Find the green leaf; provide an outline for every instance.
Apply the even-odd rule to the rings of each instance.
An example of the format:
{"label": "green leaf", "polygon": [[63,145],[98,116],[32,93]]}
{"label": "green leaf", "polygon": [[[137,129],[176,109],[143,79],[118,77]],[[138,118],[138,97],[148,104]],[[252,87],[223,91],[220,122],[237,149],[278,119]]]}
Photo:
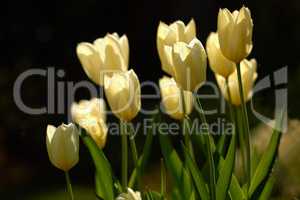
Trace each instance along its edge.
{"label": "green leaf", "polygon": [[82,130],[81,137],[83,141],[83,142],[89,151],[94,163],[96,170],[96,174],[97,179],[96,184],[97,188],[96,189],[97,195],[103,199],[108,200],[114,200],[113,185],[113,181],[112,176],[111,167],[108,161],[103,152],[96,144],[90,136],[88,135],[83,131]]}
{"label": "green leaf", "polygon": [[154,191],[148,191],[144,196],[146,197],[143,197],[147,200],[160,200],[164,199],[162,195]]}
{"label": "green leaf", "polygon": [[265,186],[264,187],[264,188],[258,200],[269,200],[272,193],[272,190],[276,180],[274,174],[272,174],[268,179],[268,180]]}
{"label": "green leaf", "polygon": [[235,175],[233,173],[232,177],[231,182],[229,189],[229,195],[231,199],[232,200],[245,200],[246,198],[246,197]]}
{"label": "green leaf", "polygon": [[216,200],[225,200],[226,198],[228,189],[231,182],[232,175],[234,167],[235,161],[236,141],[236,134],[232,135],[231,141],[225,160],[220,159],[219,164],[219,177],[217,182],[216,191]]}
{"label": "green leaf", "polygon": [[187,149],[183,144],[183,147],[186,159],[186,163],[190,171],[198,192],[200,197],[201,197],[201,200],[208,200],[210,199],[209,194],[208,187],[201,172],[192,158]]}
{"label": "green leaf", "polygon": [[267,178],[273,167],[273,163],[274,163],[276,157],[279,144],[280,143],[281,133],[281,132],[277,130],[281,130],[284,113],[280,116],[281,117],[276,119],[275,129],[273,131],[272,136],[268,145],[267,149],[263,155],[258,165],[251,182],[248,194],[250,194],[247,196],[251,197],[260,185]]}
{"label": "green leaf", "polygon": [[168,137],[164,133],[160,133],[159,136],[160,143],[162,154],[163,154],[166,167],[170,173],[176,186],[180,192],[179,192],[182,197],[182,199],[190,199],[193,195],[193,188],[191,180],[191,178],[188,173],[184,167],[182,162],[179,157],[176,151],[173,147]]}
{"label": "green leaf", "polygon": [[[149,158],[151,151],[153,140],[153,133],[154,133],[153,129],[149,130],[147,133],[145,144],[141,155],[139,158],[138,163],[138,167],[135,168],[131,174],[128,186],[129,187],[131,188],[134,187],[137,177],[137,170],[141,170],[139,172],[142,177],[143,172],[144,174],[145,167]],[[152,124],[154,124],[158,117],[160,117],[160,112],[153,117],[153,119],[154,119]],[[151,126],[154,127],[156,126]]]}

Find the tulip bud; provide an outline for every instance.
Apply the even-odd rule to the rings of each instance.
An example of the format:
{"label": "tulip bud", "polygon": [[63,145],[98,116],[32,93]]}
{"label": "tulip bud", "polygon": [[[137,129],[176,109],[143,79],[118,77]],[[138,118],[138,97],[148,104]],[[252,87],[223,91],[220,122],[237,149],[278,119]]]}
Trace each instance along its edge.
{"label": "tulip bud", "polygon": [[181,21],[176,21],[170,25],[168,25],[162,22],[160,22],[158,27],[157,34],[157,47],[159,56],[161,61],[162,69],[167,73],[171,75],[172,75],[172,70],[171,65],[166,57],[164,50],[164,46],[171,46],[175,43],[180,41],[183,42],[189,43],[192,39],[196,37],[196,28],[194,20],[192,19],[185,27],[185,24]]}
{"label": "tulip bud", "polygon": [[178,85],[184,90],[191,91],[195,91],[205,82],[206,78],[206,72],[207,60],[206,62],[207,57],[204,49],[201,43],[198,39],[194,38],[189,44],[182,42],[178,42],[173,45],[173,47],[165,46],[164,49],[168,59],[172,64],[173,76]]}
{"label": "tulip bud", "polygon": [[[257,64],[255,59],[252,59],[249,61],[245,59],[240,63],[241,71],[241,75],[243,87],[244,96],[244,100],[246,101],[250,100],[252,96],[251,92],[255,81],[257,77],[256,68],[257,68]],[[235,70],[235,72],[231,74],[228,78],[228,85],[231,97],[232,104],[238,106],[242,103],[240,98],[239,87],[237,70]],[[215,74],[217,82],[219,86],[222,93],[226,100],[229,100],[228,95],[226,83],[226,79],[222,76]]]}
{"label": "tulip bud", "polygon": [[116,199],[117,200],[142,200],[140,192],[136,191],[138,192],[136,192],[129,188],[127,188],[127,193],[123,193],[119,195]]}
{"label": "tulip bud", "polygon": [[218,34],[213,32],[213,33],[210,34],[207,40],[206,47],[207,54],[208,56],[209,64],[213,72],[223,76],[223,77],[227,78],[230,74],[234,72],[236,66],[235,63],[224,57],[220,49]]}
{"label": "tulip bud", "polygon": [[249,8],[243,7],[239,11],[235,10],[232,14],[228,9],[220,9],[218,16],[218,32],[221,51],[222,51],[224,56],[236,63],[238,63],[249,55],[252,49],[252,38],[253,24]]}
{"label": "tulip bud", "polygon": [[126,35],[119,37],[117,33],[112,34],[107,34],[105,37],[96,39],[93,44],[86,42],[78,43],[76,51],[77,51],[77,55],[82,65],[85,72],[90,79],[99,85],[103,85],[104,75],[110,75],[116,71],[127,71],[128,67],[129,53],[129,49],[128,40]]}
{"label": "tulip bud", "polygon": [[182,94],[180,89],[174,79],[165,76],[159,80],[159,84],[162,98],[162,103],[167,114],[171,116],[172,118],[180,120],[184,118],[186,114],[187,115],[190,114],[193,108],[193,96],[191,92],[189,91],[184,91],[184,96],[185,110],[183,109],[182,100]]}
{"label": "tulip bud", "polygon": [[78,103],[73,103],[71,107],[71,113],[73,121],[80,125],[83,129],[84,128],[87,132],[93,139],[100,148],[103,148],[106,142],[107,134],[107,127],[105,123],[106,119],[105,103],[103,99],[95,98],[94,98],[90,100],[82,100]]}
{"label": "tulip bud", "polygon": [[79,159],[79,134],[77,129],[75,125],[71,123],[67,125],[63,124],[58,127],[57,128],[51,125],[48,125],[47,128],[46,141],[49,158],[52,164],[56,167],[64,171],[68,171],[78,163]]}
{"label": "tulip bud", "polygon": [[104,88],[108,103],[113,113],[120,119],[126,121],[131,121],[138,113],[140,109],[141,105],[141,90],[139,81],[137,76],[133,70],[130,70],[126,72],[121,72],[115,73],[111,76],[104,76]]}

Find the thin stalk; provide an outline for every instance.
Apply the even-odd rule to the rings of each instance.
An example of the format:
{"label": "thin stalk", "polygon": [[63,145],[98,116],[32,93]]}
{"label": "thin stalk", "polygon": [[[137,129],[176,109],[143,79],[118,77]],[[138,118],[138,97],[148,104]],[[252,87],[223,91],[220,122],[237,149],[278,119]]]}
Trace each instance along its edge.
{"label": "thin stalk", "polygon": [[241,101],[243,118],[244,128],[245,129],[244,134],[245,142],[246,146],[245,151],[246,149],[246,160],[247,174],[246,173],[247,182],[246,180],[247,188],[248,188],[250,184],[251,180],[251,164],[250,145],[249,133],[250,134],[249,124],[247,112],[246,105],[244,98],[243,86],[241,72],[241,67],[239,63],[237,66],[237,71],[239,86],[239,90]]}
{"label": "thin stalk", "polygon": [[68,171],[66,171],[65,174],[66,183],[67,189],[70,195],[70,199],[73,200],[74,200],[74,198],[71,182],[70,177]]}
{"label": "thin stalk", "polygon": [[184,118],[182,122],[182,126],[184,138],[184,142],[186,147],[188,148],[189,152],[193,159],[194,157],[193,147],[192,145],[191,138],[189,130],[191,130],[188,127],[188,117],[186,115],[185,101],[184,96],[184,90],[181,89],[180,92],[181,90],[181,103],[184,115]]}
{"label": "thin stalk", "polygon": [[129,126],[129,130],[130,128],[129,133],[130,131],[129,138],[130,146],[132,154],[134,165],[137,170],[137,183],[139,188],[137,189],[140,189],[141,183],[140,184],[141,178],[140,171],[139,167],[138,160],[139,159],[136,145],[135,138],[135,134],[131,134],[135,131],[131,128],[130,124]]}
{"label": "thin stalk", "polygon": [[122,122],[121,120],[120,124],[121,128],[121,137],[122,155],[122,172],[121,170],[122,177],[122,181],[121,179],[123,189],[125,192],[127,188],[128,176],[128,145],[127,134],[126,127],[124,127],[126,122]]}
{"label": "thin stalk", "polygon": [[205,130],[207,130],[207,132],[205,135],[205,145],[208,156],[208,163],[210,171],[209,172],[210,177],[209,182],[210,194],[211,200],[215,200],[216,198],[216,190],[215,192],[216,180],[215,167],[213,155],[211,142],[209,136],[209,129],[203,109],[200,101],[197,97],[197,95],[195,92],[194,95],[198,104],[200,111],[201,112],[197,112],[200,114],[200,118],[205,127],[204,131]]}
{"label": "thin stalk", "polygon": [[163,159],[161,159],[161,194],[163,197],[164,200],[166,197],[167,192],[166,185],[167,180],[166,175],[166,171]]}

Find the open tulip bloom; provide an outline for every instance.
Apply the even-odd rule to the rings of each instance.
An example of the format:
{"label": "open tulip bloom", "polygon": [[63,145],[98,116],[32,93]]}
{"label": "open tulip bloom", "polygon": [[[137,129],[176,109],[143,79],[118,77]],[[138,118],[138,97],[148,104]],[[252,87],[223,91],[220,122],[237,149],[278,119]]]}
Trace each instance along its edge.
{"label": "open tulip bloom", "polygon": [[[128,70],[129,54],[129,45],[126,35],[108,34],[104,37],[96,39],[92,44],[87,42],[79,43],[76,50],[79,59],[85,72],[90,79],[97,84],[103,86],[108,107],[103,98],[94,98],[73,103],[70,109],[74,124],[63,124],[57,127],[51,125],[47,126],[46,142],[49,159],[55,167],[66,172],[67,187],[72,199],[74,199],[68,171],[79,162],[79,136],[90,154],[95,167],[95,192],[99,199],[110,200],[160,200],[165,199],[188,200],[269,200],[274,182],[274,176],[272,172],[281,134],[280,128],[284,120],[284,110],[276,120],[276,125],[266,151],[261,157],[257,157],[249,139],[250,130],[246,104],[252,97],[252,91],[257,75],[257,63],[255,59],[246,59],[253,47],[252,40],[253,22],[248,8],[243,7],[238,11],[231,12],[227,9],[219,9],[217,32],[209,34],[206,44],[206,52],[200,40],[196,36],[196,22],[192,19],[186,26],[181,20],[168,25],[162,22],[158,26],[156,42],[162,69],[169,76],[162,76],[159,82],[162,106],[167,115],[162,118],[162,112],[158,112],[150,116],[152,125],[147,132],[145,142],[142,149],[137,148],[134,137],[136,133],[133,127],[133,121],[141,110],[141,84],[137,75],[133,69]],[[216,81],[223,96],[226,100],[230,114],[228,118],[232,127],[230,135],[226,133],[224,126],[219,136],[213,135],[200,100],[197,95],[202,90],[197,90],[206,82],[207,58],[210,68],[215,74]],[[121,145],[121,159],[120,173],[115,173],[103,149],[111,144],[108,140],[110,127],[106,116],[109,109],[120,122],[119,136]],[[143,185],[148,162],[151,152],[152,144],[154,139],[158,139],[162,155],[161,168],[160,191],[155,191],[150,187]],[[159,128],[169,116],[176,124],[181,123],[180,129],[181,133],[177,136],[181,140],[181,148],[175,148],[168,134],[172,131]],[[243,170],[242,177],[235,175],[236,162],[240,158]],[[192,127],[198,119],[203,128],[199,130]],[[241,156],[236,158],[238,147],[241,152]],[[170,177],[171,183],[168,182],[167,176]],[[109,158],[117,158],[110,154]]]}

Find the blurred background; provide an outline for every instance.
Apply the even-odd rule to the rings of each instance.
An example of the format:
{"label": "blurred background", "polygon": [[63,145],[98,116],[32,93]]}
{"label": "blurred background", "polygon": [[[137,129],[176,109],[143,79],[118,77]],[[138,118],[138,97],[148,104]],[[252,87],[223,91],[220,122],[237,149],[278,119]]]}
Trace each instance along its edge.
{"label": "blurred background", "polygon": [[[157,82],[163,73],[161,69],[156,47],[156,31],[160,20],[169,23],[179,19],[187,23],[192,17],[196,21],[198,38],[205,44],[208,34],[216,29],[217,15],[219,8],[227,7],[231,10],[239,9],[243,4],[250,8],[254,22],[254,48],[250,56],[256,58],[258,62],[258,80],[284,66],[288,66],[288,84],[281,87],[288,87],[289,103],[288,114],[291,119],[299,118],[300,109],[299,92],[300,63],[299,59],[300,47],[300,1],[296,0],[250,0],[239,1],[231,0],[119,0],[54,0],[36,1],[32,0],[24,1],[11,0],[1,4],[0,31],[1,56],[0,63],[0,110],[2,114],[0,118],[0,194],[3,199],[65,199],[64,174],[52,166],[49,161],[45,145],[45,132],[47,124],[57,125],[67,121],[67,114],[57,114],[29,115],[19,110],[13,99],[13,86],[16,79],[23,71],[33,68],[46,69],[53,66],[56,70],[63,69],[66,75],[61,78],[56,77],[58,81],[71,81],[75,83],[84,80],[88,80],[77,58],[75,49],[77,44],[82,41],[91,42],[98,37],[102,37],[107,33],[116,32],[120,34],[127,34],[130,44],[130,68],[134,69],[141,81],[151,80]],[[93,191],[93,166],[85,148],[81,148],[80,162],[71,172],[76,199],[95,199]],[[26,105],[37,108],[47,105],[47,95],[48,87],[46,78],[36,76],[26,80],[22,86],[22,98]],[[274,103],[274,87],[255,98],[255,103],[260,110],[271,115]],[[112,136],[108,140],[105,151],[115,170],[119,172],[119,139]],[[285,191],[278,189],[274,192],[275,196],[285,195],[286,199],[299,196],[300,185],[298,180],[293,182],[286,179],[284,183],[292,183],[296,189],[291,191]],[[154,148],[149,168],[149,175],[155,180],[155,163],[159,163],[160,155],[159,148]],[[283,171],[294,179],[300,176],[299,164],[286,165]],[[300,135],[300,124],[297,120],[292,122],[294,138],[286,145],[295,144]],[[91,98],[88,92],[84,89],[76,91],[76,100]],[[158,101],[143,102],[145,107],[153,107]],[[212,72],[208,69],[208,80],[214,80]],[[151,89],[143,88],[143,93],[152,93]],[[143,146],[143,137],[139,137],[140,146]],[[294,149],[289,152],[300,152],[299,147]],[[253,120],[253,125],[257,125],[257,121]],[[159,145],[155,140],[154,145]]]}

